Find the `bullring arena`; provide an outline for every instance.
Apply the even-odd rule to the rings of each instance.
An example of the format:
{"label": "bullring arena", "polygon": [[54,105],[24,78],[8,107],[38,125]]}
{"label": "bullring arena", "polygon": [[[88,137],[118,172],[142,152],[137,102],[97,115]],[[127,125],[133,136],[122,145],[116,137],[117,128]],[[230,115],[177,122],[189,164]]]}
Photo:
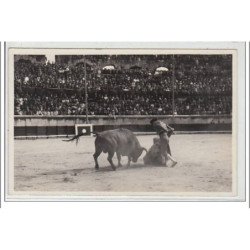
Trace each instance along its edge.
{"label": "bullring arena", "polygon": [[[195,193],[231,193],[234,188],[234,178],[232,154],[232,54],[221,54],[220,50],[213,54],[166,54],[166,51],[142,51],[138,54],[120,54],[114,51],[91,51],[86,55],[84,50],[71,55],[56,54],[57,50],[41,50],[38,55],[15,54],[13,58],[14,74],[13,81],[8,84],[14,87],[14,108],[10,116],[10,124],[14,123],[14,148],[14,164],[10,172],[14,191],[30,193],[37,192],[42,194],[76,192],[90,194],[94,192],[135,194],[139,192],[154,193]],[[122,165],[113,172],[107,159],[107,154],[102,153],[99,158],[100,169],[96,172],[93,156],[95,151],[94,144],[95,138],[91,133],[117,128],[129,129],[136,134],[141,145],[148,150],[152,145],[156,132],[150,123],[152,118],[157,118],[174,128],[176,133],[169,138],[172,155],[179,163],[174,167],[143,165],[144,151],[136,163],[126,166],[127,157],[122,157]],[[81,137],[78,147],[74,142],[64,142],[63,139],[69,138],[86,130],[86,136]],[[116,154],[113,159],[117,166]]]}
{"label": "bullring arena", "polygon": [[[74,143],[66,143],[59,139],[19,140],[15,141],[15,191],[22,191],[90,191],[145,192],[230,192],[232,179],[231,150],[231,135],[227,134],[187,134],[173,136],[171,142],[172,151],[179,163],[173,168],[156,166],[145,166],[141,156],[137,163],[132,163],[130,167],[126,166],[126,157],[122,158],[123,167],[119,167],[116,171],[112,171],[107,159],[107,154],[102,153],[99,159],[100,169],[95,172],[93,159],[94,145],[94,137],[82,138],[77,147]],[[142,145],[148,148],[152,145],[153,136],[137,136]]]}
{"label": "bullring arena", "polygon": [[[131,163],[130,167],[126,167],[127,157],[122,157],[122,166],[113,172],[107,159],[107,154],[102,153],[99,158],[100,169],[97,172],[94,167],[93,154],[95,150],[94,145],[95,136],[91,136],[81,137],[77,147],[75,142],[65,142],[58,136],[39,136],[16,137],[14,144],[15,153],[14,158],[15,191],[35,191],[42,192],[46,191],[67,192],[140,192],[230,192],[232,188],[232,136],[230,131],[198,131],[178,131],[171,138],[170,143],[173,156],[177,159],[178,163],[174,168],[159,166],[145,166],[143,163],[144,152],[137,163]],[[142,146],[148,149],[151,147],[155,133],[151,133],[135,132]],[[190,126],[191,120],[195,129],[195,123],[204,123],[203,129],[209,129],[209,125],[205,124],[212,121],[207,117],[202,119],[198,117],[192,119],[188,118],[175,118],[175,122],[188,123]],[[45,123],[52,125],[53,121],[48,122],[48,120],[39,118],[28,121],[25,117],[22,120],[19,116],[19,120],[16,119],[16,126],[21,126],[23,122],[35,124],[46,125]],[[226,117],[217,118],[217,121],[213,116],[213,120],[216,124],[212,126],[212,130],[221,127],[227,128],[226,124],[230,119]],[[70,123],[68,119],[59,121],[58,116],[55,124],[66,122]],[[112,120],[106,123],[112,124],[119,123],[119,118],[116,121]],[[143,123],[147,123],[149,119],[140,119],[139,122]],[[135,123],[136,118],[133,118],[128,124]],[[100,120],[96,118],[92,121],[96,123]],[[116,156],[114,156],[114,163],[117,164]],[[112,125],[106,125],[105,128],[110,128]],[[27,127],[25,132],[29,133]],[[124,119],[122,123],[127,123]]]}

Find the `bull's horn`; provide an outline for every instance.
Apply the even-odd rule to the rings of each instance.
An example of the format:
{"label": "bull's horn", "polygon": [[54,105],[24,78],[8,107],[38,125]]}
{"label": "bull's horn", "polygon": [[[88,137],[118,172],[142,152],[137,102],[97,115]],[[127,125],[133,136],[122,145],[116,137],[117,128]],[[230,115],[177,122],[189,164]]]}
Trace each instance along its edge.
{"label": "bull's horn", "polygon": [[142,148],[143,151],[144,149],[147,154],[147,149],[143,147]]}

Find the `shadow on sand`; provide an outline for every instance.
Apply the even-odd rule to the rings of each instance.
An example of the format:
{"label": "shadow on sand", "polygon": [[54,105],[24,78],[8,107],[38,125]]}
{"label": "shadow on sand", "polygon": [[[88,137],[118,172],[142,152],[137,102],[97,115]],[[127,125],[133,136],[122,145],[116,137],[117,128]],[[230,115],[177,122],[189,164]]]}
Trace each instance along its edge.
{"label": "shadow on sand", "polygon": [[[123,165],[119,167],[117,165],[116,171],[132,171],[136,169],[139,170],[137,169],[142,169],[142,170],[146,168],[157,168],[161,167],[166,168],[166,166],[154,165],[144,165],[143,163],[139,163],[139,164],[134,163],[129,166],[125,165]],[[102,172],[113,171],[111,168],[111,166],[105,166],[107,167],[103,167],[96,171],[98,172]]]}
{"label": "shadow on sand", "polygon": [[78,169],[74,169],[58,170],[47,172],[43,172],[39,174],[44,176],[59,175],[68,175],[75,176],[84,174],[103,173],[111,172],[124,171],[132,171],[136,169],[155,168],[164,167],[166,166],[161,166],[145,165],[141,163],[137,164],[131,164],[130,166],[124,165],[116,168],[116,171],[112,170],[111,166],[109,165],[103,166],[101,167],[97,170],[93,167]]}

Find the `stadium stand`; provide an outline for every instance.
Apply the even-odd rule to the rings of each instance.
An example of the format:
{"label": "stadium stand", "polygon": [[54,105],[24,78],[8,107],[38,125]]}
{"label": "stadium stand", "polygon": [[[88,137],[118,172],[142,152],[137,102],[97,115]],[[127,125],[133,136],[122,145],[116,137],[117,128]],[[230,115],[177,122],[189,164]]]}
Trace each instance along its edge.
{"label": "stadium stand", "polygon": [[[109,116],[124,115],[173,115],[232,115],[232,55],[174,55],[128,55],[88,55],[85,59],[81,56],[56,56],[55,64],[41,60],[37,63],[28,58],[15,60],[14,82],[15,90],[15,115],[39,115],[43,116],[70,115],[85,115],[84,65],[83,60],[87,62],[88,108],[90,115],[105,115]],[[156,71],[160,67],[166,67],[165,71]]]}

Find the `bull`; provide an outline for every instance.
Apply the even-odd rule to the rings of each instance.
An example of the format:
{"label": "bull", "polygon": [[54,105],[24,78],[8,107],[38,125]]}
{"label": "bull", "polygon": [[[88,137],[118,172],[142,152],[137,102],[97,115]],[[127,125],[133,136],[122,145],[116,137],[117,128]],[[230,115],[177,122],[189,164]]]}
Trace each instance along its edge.
{"label": "bull", "polygon": [[[101,132],[95,132],[96,137],[95,142],[95,152],[93,155],[95,162],[95,169],[97,170],[99,169],[98,158],[102,152],[109,154],[107,158],[113,170],[116,170],[116,167],[113,162],[113,157],[116,152],[118,163],[118,167],[122,166],[121,161],[121,156],[128,156],[128,161],[127,166],[130,166],[131,161],[136,162],[141,155],[144,150],[147,152],[145,148],[141,146],[137,138],[132,131],[122,128],[118,128],[120,129],[109,130]],[[70,141],[77,139],[81,136],[85,134],[80,134],[73,137]]]}

